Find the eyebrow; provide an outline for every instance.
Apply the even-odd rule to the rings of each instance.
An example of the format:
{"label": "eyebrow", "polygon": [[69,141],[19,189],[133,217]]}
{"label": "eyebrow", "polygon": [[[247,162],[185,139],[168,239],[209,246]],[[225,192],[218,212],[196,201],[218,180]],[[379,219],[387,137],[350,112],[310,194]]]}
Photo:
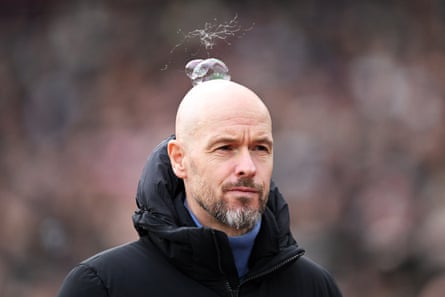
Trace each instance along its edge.
{"label": "eyebrow", "polygon": [[271,147],[273,147],[273,140],[269,137],[265,137],[255,140],[256,143],[259,143],[266,144]]}
{"label": "eyebrow", "polygon": [[[220,137],[218,136],[214,138],[211,138],[208,143],[208,147],[211,147],[217,144],[222,143],[231,143],[238,142],[237,138],[233,137],[223,136]],[[269,137],[265,136],[254,140],[253,143],[258,143],[268,145],[269,147],[273,147],[273,140]]]}
{"label": "eyebrow", "polygon": [[220,136],[216,136],[209,139],[207,143],[208,143],[207,147],[209,147],[209,148],[217,144],[222,143],[232,143],[237,141],[236,138],[232,137],[223,136],[225,137]]}

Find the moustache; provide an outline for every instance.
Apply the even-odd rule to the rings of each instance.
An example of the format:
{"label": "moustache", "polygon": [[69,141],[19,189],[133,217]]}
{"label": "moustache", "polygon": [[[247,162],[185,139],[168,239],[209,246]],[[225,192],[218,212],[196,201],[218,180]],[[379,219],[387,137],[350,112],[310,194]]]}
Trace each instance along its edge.
{"label": "moustache", "polygon": [[263,193],[264,188],[263,187],[261,184],[258,184],[253,181],[253,179],[249,178],[242,178],[244,179],[239,179],[238,181],[234,183],[230,183],[230,182],[223,185],[222,188],[223,192],[229,191],[230,189],[238,187],[246,187],[254,189],[258,192],[261,193]]}

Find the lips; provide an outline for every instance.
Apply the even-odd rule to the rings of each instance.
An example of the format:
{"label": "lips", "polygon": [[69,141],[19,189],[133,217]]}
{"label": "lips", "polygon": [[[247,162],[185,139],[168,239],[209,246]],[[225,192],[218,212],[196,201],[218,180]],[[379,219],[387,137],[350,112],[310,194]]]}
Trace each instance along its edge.
{"label": "lips", "polygon": [[226,191],[226,194],[229,194],[229,197],[231,197],[239,199],[241,198],[246,199],[257,199],[259,195],[259,191],[254,188],[246,187],[233,187],[235,188],[231,188]]}
{"label": "lips", "polygon": [[228,189],[228,191],[233,192],[237,192],[252,193],[256,193],[254,194],[258,193],[258,190],[254,188],[246,187],[235,187]]}

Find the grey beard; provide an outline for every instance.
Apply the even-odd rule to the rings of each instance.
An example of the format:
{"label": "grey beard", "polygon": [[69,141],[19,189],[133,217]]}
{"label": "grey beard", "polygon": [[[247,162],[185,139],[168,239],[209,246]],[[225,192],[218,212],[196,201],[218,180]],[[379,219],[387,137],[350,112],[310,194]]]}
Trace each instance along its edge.
{"label": "grey beard", "polygon": [[263,210],[256,210],[248,208],[244,208],[234,210],[228,209],[223,201],[218,201],[215,205],[208,207],[202,203],[202,201],[198,200],[200,206],[204,209],[211,215],[217,219],[221,223],[237,230],[241,230],[245,229],[248,231],[252,229],[257,223],[261,219],[261,214]]}
{"label": "grey beard", "polygon": [[256,225],[262,215],[258,211],[247,209],[249,210],[239,209],[237,210],[228,210],[224,213],[217,214],[216,218],[221,222],[229,226],[238,230],[247,229],[245,230],[249,231]]}

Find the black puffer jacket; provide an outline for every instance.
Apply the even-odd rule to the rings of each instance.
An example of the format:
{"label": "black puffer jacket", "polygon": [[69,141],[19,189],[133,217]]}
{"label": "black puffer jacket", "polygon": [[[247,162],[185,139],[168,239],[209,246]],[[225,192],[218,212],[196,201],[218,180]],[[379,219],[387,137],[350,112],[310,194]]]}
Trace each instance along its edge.
{"label": "black puffer jacket", "polygon": [[331,276],[322,268],[302,255],[304,251],[298,247],[290,232],[288,207],[277,188],[272,184],[267,208],[263,216],[261,228],[256,240],[249,262],[250,270],[243,280],[239,280],[227,236],[222,232],[206,228],[196,228],[183,204],[184,194],[183,184],[172,172],[166,149],[167,139],[156,148],[148,160],[139,183],[137,195],[137,202],[139,209],[133,216],[133,222],[140,236],[140,240],[99,253],[75,267],[66,277],[58,296],[63,297],[80,296],[84,297],[95,296],[145,297],[150,296],[216,296],[267,296],[336,297],[341,295]]}

